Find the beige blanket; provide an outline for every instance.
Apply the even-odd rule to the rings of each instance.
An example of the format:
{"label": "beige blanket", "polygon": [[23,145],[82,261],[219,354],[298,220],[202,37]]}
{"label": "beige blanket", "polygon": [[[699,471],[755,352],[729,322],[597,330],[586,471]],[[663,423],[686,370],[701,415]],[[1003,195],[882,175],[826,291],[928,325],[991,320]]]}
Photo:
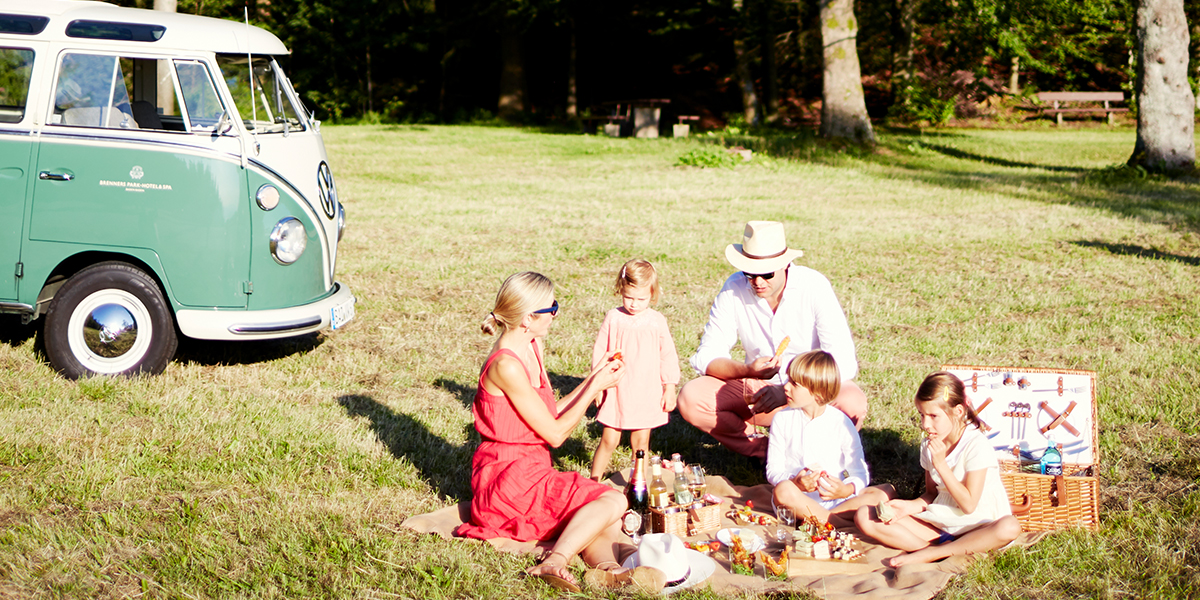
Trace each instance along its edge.
{"label": "beige blanket", "polygon": [[[795,558],[791,561],[788,581],[768,581],[763,578],[731,574],[726,552],[717,552],[712,555],[718,564],[715,574],[702,585],[709,585],[715,593],[722,595],[739,595],[745,592],[759,593],[804,587],[824,598],[831,600],[850,598],[922,600],[931,598],[944,588],[953,576],[964,571],[971,559],[964,556],[953,557],[934,564],[906,565],[898,569],[883,567],[881,560],[897,555],[900,551],[860,541],[866,557],[862,562],[827,561]],[[451,538],[453,530],[470,516],[470,502],[464,502],[426,514],[410,517],[402,525],[417,531]],[[724,499],[723,514],[732,504],[743,505],[751,499],[758,513],[764,508],[769,514],[771,503],[771,488],[767,483],[752,487],[732,486],[722,477],[708,476],[709,492]],[[544,553],[551,543],[518,542],[504,537],[487,541],[501,551],[520,553]],[[1026,546],[1033,544],[1045,534],[1026,533],[1015,544]],[[607,482],[618,489],[623,489],[627,473],[613,475]],[[717,530],[709,530],[688,539],[693,540],[712,540]],[[777,556],[780,546],[773,543],[767,546],[773,557]],[[722,527],[737,527],[732,521],[722,517]]]}

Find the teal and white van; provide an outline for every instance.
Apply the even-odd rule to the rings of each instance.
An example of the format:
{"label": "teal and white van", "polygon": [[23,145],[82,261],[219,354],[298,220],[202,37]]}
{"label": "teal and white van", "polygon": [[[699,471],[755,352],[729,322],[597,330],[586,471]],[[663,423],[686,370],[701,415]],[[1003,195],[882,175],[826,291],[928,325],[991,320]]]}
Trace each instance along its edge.
{"label": "teal and white van", "polygon": [[335,280],[337,249],[345,222],[317,123],[305,110],[275,58],[289,52],[276,36],[245,23],[72,0],[0,0],[0,312],[20,314],[26,323],[43,316],[42,336],[49,363],[66,377],[162,372],[175,354],[178,334],[203,340],[244,340],[289,337],[344,325],[355,315],[352,291]]}

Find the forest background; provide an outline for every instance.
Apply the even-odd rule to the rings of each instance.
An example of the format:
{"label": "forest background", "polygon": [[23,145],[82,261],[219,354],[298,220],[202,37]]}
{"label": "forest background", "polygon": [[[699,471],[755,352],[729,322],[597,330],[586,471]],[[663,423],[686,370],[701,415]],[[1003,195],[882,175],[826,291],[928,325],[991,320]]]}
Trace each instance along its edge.
{"label": "forest background", "polygon": [[[240,19],[248,12],[251,23],[273,31],[293,51],[288,71],[307,106],[320,119],[341,122],[446,123],[481,121],[496,116],[504,71],[520,96],[519,110],[505,116],[525,123],[567,122],[612,110],[605,102],[650,98],[671,100],[663,115],[666,124],[677,115],[698,115],[705,130],[740,124],[745,109],[738,71],[740,57],[754,86],[758,113],[781,126],[813,125],[820,119],[822,67],[820,0],[607,0],[601,3],[572,0],[178,0],[177,12]],[[955,120],[989,120],[1009,125],[1033,114],[1031,95],[1037,91],[1124,91],[1133,110],[1135,2],[1131,0],[890,0],[853,3],[858,23],[857,45],[868,112],[872,118],[943,125]],[[1200,51],[1200,0],[1184,2],[1191,33],[1190,56]],[[151,8],[154,0],[115,0],[115,4]],[[1195,90],[1200,66],[1191,65],[1190,79]]]}

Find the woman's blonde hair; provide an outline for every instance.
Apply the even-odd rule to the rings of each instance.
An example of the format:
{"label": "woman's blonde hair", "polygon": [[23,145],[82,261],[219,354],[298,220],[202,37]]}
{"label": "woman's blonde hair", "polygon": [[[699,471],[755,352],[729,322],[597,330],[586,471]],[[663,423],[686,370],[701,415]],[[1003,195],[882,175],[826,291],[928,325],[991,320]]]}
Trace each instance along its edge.
{"label": "woman's blonde hair", "polygon": [[554,293],[553,281],[541,274],[527,271],[511,275],[502,284],[497,294],[494,307],[481,325],[482,332],[489,335],[502,334],[518,325],[525,316],[539,309],[548,308],[551,304]]}
{"label": "woman's blonde hair", "polygon": [[632,259],[623,265],[616,280],[615,289],[616,295],[622,296],[627,288],[649,285],[651,294],[651,303],[656,303],[661,292],[655,267],[648,261],[641,259]]}
{"label": "woman's blonde hair", "polygon": [[965,420],[979,428],[980,420],[965,392],[965,386],[957,376],[945,371],[940,371],[931,374],[926,377],[920,386],[915,397],[916,402],[937,402],[948,415],[954,407],[961,406],[965,408]]}
{"label": "woman's blonde hair", "polygon": [[822,350],[814,350],[797,355],[789,365],[787,372],[789,378],[794,385],[802,386],[812,394],[818,405],[825,405],[835,399],[840,392],[841,382],[839,369],[832,355]]}

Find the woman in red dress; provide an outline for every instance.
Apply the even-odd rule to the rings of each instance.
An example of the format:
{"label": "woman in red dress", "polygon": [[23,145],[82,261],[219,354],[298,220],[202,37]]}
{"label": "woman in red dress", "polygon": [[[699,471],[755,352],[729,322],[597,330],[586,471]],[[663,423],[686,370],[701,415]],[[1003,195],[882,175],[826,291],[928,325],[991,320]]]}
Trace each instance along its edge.
{"label": "woman in red dress", "polygon": [[613,575],[623,572],[619,562],[635,551],[618,523],[628,504],[621,492],[573,472],[559,472],[553,468],[548,446],[559,447],[570,435],[601,391],[616,384],[623,374],[625,365],[619,360],[607,360],[591,372],[577,388],[556,402],[543,363],[542,339],[548,332],[558,309],[551,281],[541,274],[526,272],[510,276],[500,288],[494,308],[481,327],[486,334],[500,334],[482,369],[473,408],[475,426],[483,439],[472,460],[472,501],[470,521],[456,529],[458,535],[482,539],[502,537],[523,541],[557,539],[550,553],[528,572],[559,588],[578,591],[578,584],[566,565],[577,552],[587,564]]}

